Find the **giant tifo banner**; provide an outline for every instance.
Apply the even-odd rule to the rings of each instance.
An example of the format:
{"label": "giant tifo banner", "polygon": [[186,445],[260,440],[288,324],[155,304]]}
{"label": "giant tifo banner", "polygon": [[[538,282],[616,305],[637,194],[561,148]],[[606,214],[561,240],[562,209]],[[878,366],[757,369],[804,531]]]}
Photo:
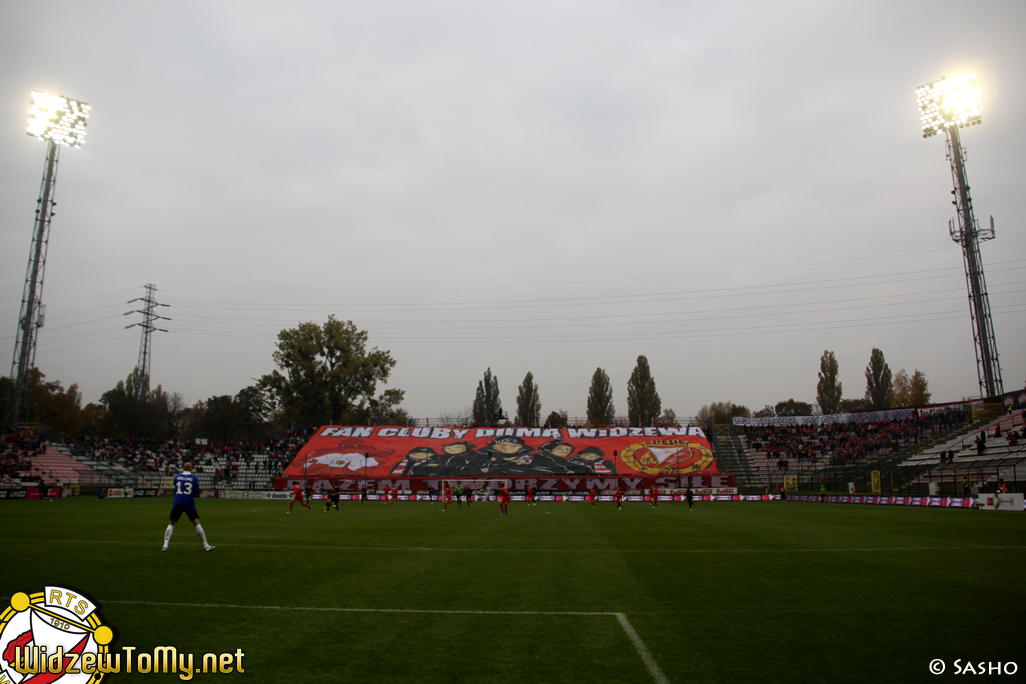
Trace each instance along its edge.
{"label": "giant tifo banner", "polygon": [[439,489],[442,480],[490,487],[505,486],[519,490],[529,485],[539,490],[614,489],[620,486],[627,488],[733,487],[733,475],[719,473],[709,442],[700,428],[463,428],[441,427],[400,428],[392,426],[359,427],[325,426],[320,428],[275,482],[277,489],[302,479],[314,485],[320,480],[338,484],[344,490],[356,490],[366,485],[372,488],[385,485],[405,490]]}

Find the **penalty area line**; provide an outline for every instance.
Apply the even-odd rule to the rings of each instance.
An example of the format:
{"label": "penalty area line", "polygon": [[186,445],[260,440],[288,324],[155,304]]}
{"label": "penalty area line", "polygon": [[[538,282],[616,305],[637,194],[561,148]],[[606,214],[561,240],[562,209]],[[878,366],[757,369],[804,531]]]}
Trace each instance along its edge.
{"label": "penalty area line", "polygon": [[174,602],[157,602],[130,600],[105,600],[103,604],[141,605],[154,606],[223,609],[238,609],[350,613],[396,613],[419,614],[470,615],[495,615],[615,617],[643,662],[655,684],[670,684],[668,680],[643,641],[637,633],[624,613],[614,612],[558,611],[499,611],[477,610],[427,609],[349,608],[294,606],[274,606],[231,604],[209,604]]}

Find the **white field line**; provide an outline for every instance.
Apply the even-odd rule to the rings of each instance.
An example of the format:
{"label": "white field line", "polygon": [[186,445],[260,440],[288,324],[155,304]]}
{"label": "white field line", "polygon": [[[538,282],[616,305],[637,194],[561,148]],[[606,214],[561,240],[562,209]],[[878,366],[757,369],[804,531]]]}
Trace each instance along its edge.
{"label": "white field line", "polygon": [[627,618],[625,614],[621,613],[616,613],[616,617],[621,626],[624,630],[640,656],[653,679],[658,684],[669,684],[668,680],[662,672],[657,663]]}
{"label": "white field line", "polygon": [[669,684],[654,658],[624,613],[606,612],[562,611],[496,611],[474,610],[418,609],[388,609],[282,606],[271,606],[228,604],[208,604],[169,602],[158,602],[123,600],[104,600],[103,604],[116,604],[223,609],[240,609],[353,613],[395,613],[418,614],[475,615],[584,616],[610,616],[615,617],[636,650],[656,684]]}
{"label": "white field line", "polygon": [[146,605],[157,606],[209,608],[271,610],[356,613],[399,613],[422,614],[456,614],[479,615],[539,615],[562,616],[614,616],[618,613],[608,612],[541,611],[497,611],[475,610],[427,609],[343,608],[333,607],[277,606],[230,604],[209,604],[170,602],[159,602],[124,600],[108,600],[101,603]]}
{"label": "white field line", "polygon": [[[1026,550],[1024,545],[976,546],[863,547],[831,548],[785,548],[739,549],[624,549],[614,548],[592,549],[471,548],[389,547],[351,546],[337,545],[252,544],[251,544],[226,542],[214,544],[219,547],[328,550],[408,552],[476,553],[480,552],[537,553],[626,553],[713,554],[778,553],[880,552],[974,550]],[[100,544],[156,545],[160,542],[144,541],[65,539],[45,539],[33,537],[32,542]]]}

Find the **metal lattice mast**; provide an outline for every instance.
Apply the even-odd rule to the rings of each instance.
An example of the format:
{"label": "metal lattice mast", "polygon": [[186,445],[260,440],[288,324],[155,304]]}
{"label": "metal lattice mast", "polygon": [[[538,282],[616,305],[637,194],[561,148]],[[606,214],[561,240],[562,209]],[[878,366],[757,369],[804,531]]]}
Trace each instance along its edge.
{"label": "metal lattice mast", "polygon": [[141,400],[148,397],[150,386],[151,348],[151,338],[153,331],[167,332],[167,330],[155,327],[155,321],[172,319],[155,314],[155,309],[159,306],[166,307],[170,305],[158,303],[154,295],[157,288],[154,284],[145,284],[145,297],[131,300],[127,303],[142,302],[144,306],[140,309],[134,310],[124,313],[128,315],[138,313],[143,316],[142,322],[129,325],[125,329],[139,326],[142,330],[139,353],[136,368],[135,398]]}
{"label": "metal lattice mast", "polygon": [[53,200],[60,146],[80,147],[84,142],[85,129],[90,108],[88,104],[58,95],[33,92],[28,119],[27,134],[47,141],[46,161],[36,210],[11,369],[4,424],[11,425],[30,417],[29,376],[35,362],[38,331],[44,324],[44,307],[41,303],[50,227],[55,204]]}
{"label": "metal lattice mast", "polygon": [[999,359],[979,243],[994,238],[994,224],[992,216],[989,229],[981,229],[975,217],[965,167],[965,154],[960,142],[959,129],[982,123],[974,75],[970,73],[936,81],[920,87],[916,90],[922,121],[924,139],[944,131],[947,139],[947,157],[951,165],[957,221],[949,221],[949,232],[953,241],[962,246],[972,325],[980,391],[983,397],[992,397],[1004,393]]}
{"label": "metal lattice mast", "polygon": [[7,403],[9,413],[4,423],[13,424],[26,419],[30,401],[28,383],[29,370],[35,365],[36,346],[38,330],[44,324],[44,308],[41,302],[50,225],[55,204],[53,197],[57,171],[60,145],[49,139],[40,191],[37,205],[19,317],[18,326],[10,376],[13,381]]}
{"label": "metal lattice mast", "polygon": [[982,229],[975,218],[965,170],[965,154],[961,145],[957,126],[946,128],[948,156],[952,172],[957,220],[949,221],[949,230],[952,240],[962,246],[977,364],[979,385],[984,398],[1003,394],[1003,384],[980,248],[980,242],[993,239],[995,234],[992,216],[990,228]]}

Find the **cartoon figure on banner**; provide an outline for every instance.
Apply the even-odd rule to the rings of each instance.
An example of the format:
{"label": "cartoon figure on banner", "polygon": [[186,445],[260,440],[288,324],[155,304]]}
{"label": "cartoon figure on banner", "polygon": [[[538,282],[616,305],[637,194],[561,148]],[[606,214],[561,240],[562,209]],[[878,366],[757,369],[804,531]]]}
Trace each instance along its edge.
{"label": "cartoon figure on banner", "polygon": [[488,445],[477,450],[478,458],[472,465],[478,473],[492,476],[510,474],[510,471],[515,471],[530,465],[533,459],[530,458],[531,449],[520,437],[503,436],[492,439]]}
{"label": "cartoon figure on banner", "polygon": [[438,463],[432,463],[433,460],[438,458],[438,454],[432,449],[428,447],[415,447],[409,451],[405,457],[394,464],[391,469],[390,475],[395,476],[421,476],[425,466],[432,466],[437,467]]}
{"label": "cartoon figure on banner", "polygon": [[588,474],[601,475],[617,475],[616,465],[613,461],[605,459],[605,452],[599,448],[594,446],[590,446],[581,450],[576,454],[570,457],[568,460],[587,468]]}
{"label": "cartoon figure on banner", "polygon": [[478,473],[496,476],[523,476],[583,474],[585,467],[554,455],[543,446],[536,452],[520,438],[507,436],[493,439],[488,446],[477,452],[489,459],[479,468]]}
{"label": "cartoon figure on banner", "polygon": [[713,464],[715,458],[708,448],[698,443],[688,440],[669,439],[652,441],[647,443],[634,443],[625,448],[620,454],[620,460],[626,465],[634,470],[650,475],[678,475],[705,470]]}
{"label": "cartoon figure on banner", "polygon": [[[47,586],[44,591],[29,595],[20,591],[11,597],[10,607],[0,615],[0,682],[29,683],[33,681],[48,682],[58,681],[79,684],[97,684],[103,680],[103,673],[95,672],[97,660],[110,658],[109,645],[113,639],[113,630],[101,623],[94,603],[79,592],[56,586]],[[42,653],[44,647],[47,660],[61,650],[64,655],[60,672],[43,672],[38,669],[43,663],[34,661],[34,656]],[[22,669],[32,669],[36,674],[19,673],[16,660],[21,660]]]}
{"label": "cartoon figure on banner", "polygon": [[457,476],[463,474],[472,460],[477,458],[475,445],[469,442],[455,442],[443,446],[440,454],[429,447],[417,447],[411,450],[403,460],[393,468],[393,474],[401,474],[405,476],[424,477]]}
{"label": "cartoon figure on banner", "polygon": [[576,448],[572,445],[562,440],[553,440],[540,446],[537,453],[543,458],[543,462],[548,463],[553,470],[548,474],[559,475],[587,475],[590,471],[588,466],[574,460],[571,456]]}
{"label": "cartoon figure on banner", "polygon": [[477,474],[474,468],[482,459],[481,455],[477,453],[476,447],[472,442],[460,441],[443,445],[442,449],[443,453],[439,458],[439,464],[445,476],[459,476],[468,474],[472,475]]}
{"label": "cartoon figure on banner", "polygon": [[363,445],[363,440],[346,440],[333,447],[314,451],[305,458],[305,473],[308,477],[325,476],[331,476],[336,477],[349,474],[362,475],[366,469],[371,469],[383,463],[385,459],[395,454],[393,449],[377,450]]}

